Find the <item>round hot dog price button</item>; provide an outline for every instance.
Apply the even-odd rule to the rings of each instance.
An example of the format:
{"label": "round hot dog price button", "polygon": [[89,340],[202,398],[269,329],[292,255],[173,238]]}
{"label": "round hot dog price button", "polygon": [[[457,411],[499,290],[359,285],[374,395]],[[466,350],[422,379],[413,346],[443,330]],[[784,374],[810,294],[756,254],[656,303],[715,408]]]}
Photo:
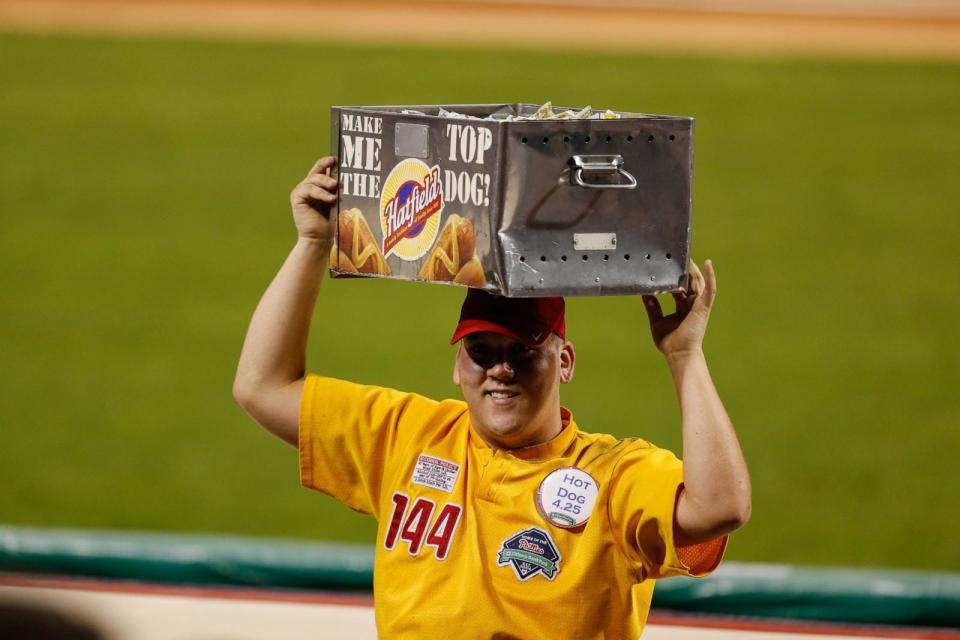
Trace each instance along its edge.
{"label": "round hot dog price button", "polygon": [[599,491],[598,483],[589,473],[574,467],[565,467],[556,470],[547,475],[541,483],[537,493],[537,507],[541,514],[549,523],[562,528],[573,528],[584,524],[592,514]]}

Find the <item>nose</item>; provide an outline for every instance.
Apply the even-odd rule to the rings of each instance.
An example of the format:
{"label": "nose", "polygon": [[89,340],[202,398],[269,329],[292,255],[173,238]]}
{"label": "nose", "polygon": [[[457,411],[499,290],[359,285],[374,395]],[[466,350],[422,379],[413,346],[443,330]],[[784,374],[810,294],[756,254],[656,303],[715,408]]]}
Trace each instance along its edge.
{"label": "nose", "polygon": [[505,359],[499,358],[500,362],[495,362],[488,370],[488,375],[493,378],[498,379],[508,379],[513,377],[515,373],[514,369],[510,363]]}

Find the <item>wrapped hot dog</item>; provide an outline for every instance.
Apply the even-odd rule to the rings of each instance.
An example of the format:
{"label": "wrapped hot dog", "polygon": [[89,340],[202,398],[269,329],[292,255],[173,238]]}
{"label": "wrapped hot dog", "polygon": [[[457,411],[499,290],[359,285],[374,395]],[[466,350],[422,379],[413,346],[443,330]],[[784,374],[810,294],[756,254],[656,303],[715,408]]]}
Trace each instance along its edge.
{"label": "wrapped hot dog", "polygon": [[380,250],[379,246],[360,209],[355,208],[341,211],[338,217],[336,239],[331,251],[330,263],[332,270],[343,273],[357,273],[373,275],[389,275],[391,271]]}
{"label": "wrapped hot dog", "polygon": [[467,219],[453,213],[447,219],[432,250],[423,264],[418,274],[418,279],[432,281],[451,281],[470,286],[482,287],[486,282],[482,266],[475,253],[476,238],[472,223]]}

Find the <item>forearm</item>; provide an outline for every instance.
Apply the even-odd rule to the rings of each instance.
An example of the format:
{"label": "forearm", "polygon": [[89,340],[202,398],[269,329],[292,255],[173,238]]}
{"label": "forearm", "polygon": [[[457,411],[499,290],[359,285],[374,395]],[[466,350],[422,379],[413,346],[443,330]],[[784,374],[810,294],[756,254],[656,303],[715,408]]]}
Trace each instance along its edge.
{"label": "forearm", "polygon": [[243,346],[234,385],[234,392],[238,399],[254,396],[263,391],[283,387],[303,378],[305,371],[306,348],[311,318],[326,266],[330,242],[300,238],[261,299],[252,317]]}
{"label": "forearm", "polygon": [[677,507],[677,521],[688,542],[702,541],[728,533],[743,525],[749,517],[751,508],[751,491],[748,470],[734,429],[714,385],[702,352],[696,351],[668,357],[668,363],[675,384],[681,411],[683,448],[683,470],[684,490]]}

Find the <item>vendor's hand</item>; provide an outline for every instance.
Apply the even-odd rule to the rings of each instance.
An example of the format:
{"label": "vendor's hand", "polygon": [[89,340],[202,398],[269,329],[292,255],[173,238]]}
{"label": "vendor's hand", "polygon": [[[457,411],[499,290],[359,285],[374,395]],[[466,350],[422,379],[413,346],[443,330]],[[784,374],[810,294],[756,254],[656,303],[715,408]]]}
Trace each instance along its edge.
{"label": "vendor's hand", "polygon": [[294,221],[300,238],[325,242],[330,242],[333,231],[333,226],[330,221],[330,212],[337,198],[337,180],[328,175],[337,162],[335,157],[328,156],[317,161],[305,177],[293,190],[290,197]]}
{"label": "vendor's hand", "polygon": [[658,349],[668,358],[690,354],[702,353],[702,344],[712,306],[716,298],[717,288],[716,276],[712,261],[706,260],[704,266],[706,277],[701,272],[692,259],[689,263],[690,273],[689,290],[686,294],[680,293],[672,293],[676,303],[676,311],[665,317],[659,302],[655,296],[643,295],[644,305],[648,315],[653,339]]}

